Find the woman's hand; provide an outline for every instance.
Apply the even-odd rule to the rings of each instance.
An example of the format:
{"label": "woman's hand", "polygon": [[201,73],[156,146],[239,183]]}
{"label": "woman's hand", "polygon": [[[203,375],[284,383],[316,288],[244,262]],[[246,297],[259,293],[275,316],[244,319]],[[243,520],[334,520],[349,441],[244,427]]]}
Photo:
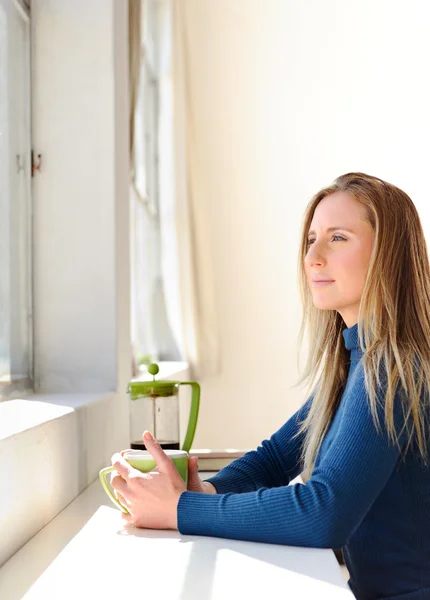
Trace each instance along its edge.
{"label": "woman's hand", "polygon": [[173,463],[163,451],[158,443],[149,432],[145,430],[143,438],[147,449],[156,462],[157,469],[148,473],[143,473],[135,469],[119,454],[115,454],[112,458],[113,466],[118,474],[112,478],[111,485],[129,511],[129,515],[123,514],[124,521],[129,525],[145,528],[156,529],[177,529],[177,506],[182,492],[187,490],[185,484]]}
{"label": "woman's hand", "polygon": [[209,494],[216,494],[217,492],[214,486],[209,482],[203,482],[200,477],[198,471],[198,457],[192,457],[188,459],[188,490],[190,491]]}

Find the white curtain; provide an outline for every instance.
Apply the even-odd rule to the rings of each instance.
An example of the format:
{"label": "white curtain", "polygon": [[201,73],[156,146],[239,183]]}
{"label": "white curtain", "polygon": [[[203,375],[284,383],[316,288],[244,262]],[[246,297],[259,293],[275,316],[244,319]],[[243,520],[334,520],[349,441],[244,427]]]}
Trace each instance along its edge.
{"label": "white curtain", "polygon": [[131,326],[134,355],[141,354],[151,361],[174,360],[181,358],[167,319],[165,303],[165,292],[161,269],[159,190],[159,176],[157,163],[158,149],[159,103],[158,83],[159,75],[159,46],[166,42],[160,37],[159,14],[159,4],[153,0],[129,0],[130,74],[130,99],[131,117],[130,121],[131,159],[131,273],[132,321]]}
{"label": "white curtain", "polygon": [[198,131],[191,101],[191,80],[187,35],[187,3],[180,0],[173,0],[173,25],[172,80],[173,84],[175,174],[172,213],[174,217],[171,221],[169,229],[176,232],[176,237],[178,264],[177,272],[181,311],[181,329],[184,351],[196,377],[201,377],[218,373],[221,367],[219,333],[216,305],[214,270],[211,243],[208,199],[203,170],[199,164]]}
{"label": "white curtain", "polygon": [[[215,301],[214,273],[211,252],[207,199],[202,171],[199,167],[195,126],[190,98],[186,32],[186,3],[181,0],[165,0],[157,3],[157,19],[151,26],[157,28],[157,78],[158,82],[157,109],[157,202],[155,208],[150,201],[134,202],[132,212],[134,239],[132,251],[133,276],[134,322],[133,328],[140,346],[144,344],[147,352],[158,358],[169,354],[188,361],[194,377],[199,378],[216,373],[220,370],[219,339]],[[151,175],[142,168],[148,150],[144,137],[143,115],[148,98],[142,97],[142,81],[135,117],[134,152],[137,188],[134,193],[148,188],[148,182],[143,180]]]}

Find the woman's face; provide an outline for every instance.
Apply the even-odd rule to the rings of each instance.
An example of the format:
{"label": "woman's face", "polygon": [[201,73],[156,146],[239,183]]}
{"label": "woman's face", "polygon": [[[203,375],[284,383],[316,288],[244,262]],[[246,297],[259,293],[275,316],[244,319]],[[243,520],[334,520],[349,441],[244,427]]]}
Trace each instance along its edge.
{"label": "woman's face", "polygon": [[338,310],[348,328],[357,323],[360,300],[363,290],[373,245],[373,230],[367,219],[365,207],[346,192],[338,191],[324,198],[316,207],[308,234],[308,249],[305,259],[305,271],[315,307],[322,310]]}

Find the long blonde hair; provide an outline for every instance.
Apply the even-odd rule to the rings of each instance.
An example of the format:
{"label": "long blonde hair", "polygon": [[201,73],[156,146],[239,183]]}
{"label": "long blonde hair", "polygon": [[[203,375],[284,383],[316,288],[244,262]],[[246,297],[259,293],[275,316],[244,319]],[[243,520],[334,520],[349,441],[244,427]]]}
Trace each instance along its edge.
{"label": "long blonde hair", "polygon": [[382,367],[387,379],[384,409],[385,423],[390,439],[400,445],[394,424],[393,407],[396,391],[400,388],[406,405],[405,422],[409,423],[406,449],[415,442],[423,459],[427,463],[426,442],[429,410],[430,356],[430,269],[426,243],[417,210],[407,194],[395,186],[375,177],[360,173],[348,173],[337,178],[332,185],[321,190],[312,198],[305,212],[299,256],[299,283],[303,306],[303,316],[298,345],[303,345],[306,330],[310,341],[308,358],[299,383],[307,382],[314,399],[310,411],[299,432],[306,431],[302,455],[304,475],[308,477],[312,473],[316,456],[334,415],[345,387],[348,371],[349,353],[345,348],[342,332],[346,326],[337,310],[318,310],[314,305],[304,269],[304,261],[308,248],[308,231],[316,208],[323,198],[337,191],[345,192],[365,206],[368,220],[374,230],[374,244],[359,309],[359,339],[363,354],[363,366],[370,407],[375,424],[379,428],[377,413],[378,400],[376,391]]}

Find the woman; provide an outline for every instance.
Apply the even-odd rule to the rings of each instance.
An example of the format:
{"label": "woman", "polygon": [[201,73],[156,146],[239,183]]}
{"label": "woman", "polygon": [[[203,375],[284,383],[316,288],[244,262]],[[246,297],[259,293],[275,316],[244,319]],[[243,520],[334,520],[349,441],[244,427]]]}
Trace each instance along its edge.
{"label": "woman", "polygon": [[[358,599],[430,600],[430,469],[428,463],[429,438],[430,324],[430,271],[426,244],[417,211],[409,197],[393,185],[359,172],[343,175],[312,199],[305,214],[300,257],[301,289],[305,314],[300,337],[308,327],[311,342],[308,362],[302,381],[308,381],[312,393],[304,406],[256,450],[233,462],[205,483],[200,480],[195,459],[190,459],[190,480],[188,492],[172,464],[148,431],[144,435],[145,444],[157,461],[159,473],[143,474],[135,471],[117,454],[113,460],[119,474],[111,483],[130,510],[127,523],[140,527],[179,529],[180,533],[215,536],[271,543],[336,549],[341,547],[350,575],[350,587]],[[306,485],[287,485],[303,471],[307,479]]]}

